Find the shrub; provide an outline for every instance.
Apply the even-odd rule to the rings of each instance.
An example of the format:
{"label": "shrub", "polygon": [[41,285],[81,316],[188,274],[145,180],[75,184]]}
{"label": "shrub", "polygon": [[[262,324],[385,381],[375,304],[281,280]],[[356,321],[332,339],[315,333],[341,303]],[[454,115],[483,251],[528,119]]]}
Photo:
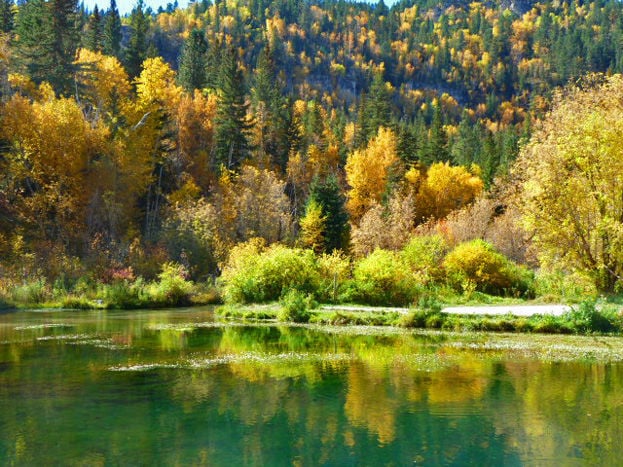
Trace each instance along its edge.
{"label": "shrub", "polygon": [[254,240],[235,247],[230,254],[230,258],[223,271],[221,278],[224,297],[226,302],[240,303],[263,302],[279,299],[288,289],[295,289],[307,293],[317,293],[320,278],[316,258],[313,251],[287,247],[275,244],[268,248],[264,248],[261,241]]}
{"label": "shrub", "polygon": [[488,243],[482,240],[473,240],[459,245],[447,255],[443,263],[450,284],[465,291],[473,290],[496,295],[528,295],[531,291],[532,280],[531,273],[526,269],[515,264],[499,253]]}
{"label": "shrub", "polygon": [[615,330],[614,324],[605,316],[596,309],[595,301],[590,300],[581,303],[565,315],[568,321],[570,321],[577,332],[581,333],[600,332],[611,332]]}
{"label": "shrub", "polygon": [[309,309],[312,304],[312,300],[311,296],[307,296],[303,293],[295,289],[291,289],[284,294],[280,301],[281,309],[278,314],[278,319],[281,321],[301,323],[308,322],[310,317]]}
{"label": "shrub", "polygon": [[535,291],[537,295],[551,301],[580,302],[590,299],[595,299],[598,295],[598,291],[594,279],[585,273],[579,272],[565,273],[561,271],[554,272],[540,272],[535,279]]}
{"label": "shrub", "polygon": [[439,280],[443,277],[442,266],[442,262],[444,257],[448,250],[446,242],[441,235],[428,235],[424,236],[414,236],[403,249],[401,255],[404,261],[412,270],[420,272],[427,278],[433,281]]}
{"label": "shrub", "polygon": [[401,316],[399,320],[398,325],[402,327],[429,328],[436,328],[440,327],[444,317],[437,311],[419,309]]}
{"label": "shrub", "polygon": [[337,303],[346,295],[348,295],[349,281],[351,274],[351,264],[350,259],[337,251],[330,254],[324,254],[318,258],[317,262],[319,271],[319,276],[318,297],[322,302]]}
{"label": "shrub", "polygon": [[385,250],[377,249],[371,255],[358,261],[355,265],[354,276],[357,292],[357,299],[362,302],[373,305],[408,305],[415,301],[423,289],[422,285],[401,258],[399,254]]}
{"label": "shrub", "polygon": [[11,291],[11,298],[13,302],[24,304],[40,304],[50,297],[50,291],[45,278],[39,277],[14,287]]}
{"label": "shrub", "polygon": [[193,283],[186,280],[186,271],[183,266],[172,262],[163,264],[162,271],[158,276],[158,282],[153,283],[149,288],[149,297],[155,306],[182,306],[191,304],[190,295],[193,288]]}
{"label": "shrub", "polygon": [[116,281],[110,284],[104,285],[100,294],[103,298],[109,308],[122,309],[132,309],[141,307],[145,300],[144,281],[140,278],[133,282],[125,280],[121,281]]}
{"label": "shrub", "polygon": [[69,309],[86,310],[92,309],[103,308],[103,306],[89,300],[83,297],[67,296],[61,303],[61,307],[65,309]]}

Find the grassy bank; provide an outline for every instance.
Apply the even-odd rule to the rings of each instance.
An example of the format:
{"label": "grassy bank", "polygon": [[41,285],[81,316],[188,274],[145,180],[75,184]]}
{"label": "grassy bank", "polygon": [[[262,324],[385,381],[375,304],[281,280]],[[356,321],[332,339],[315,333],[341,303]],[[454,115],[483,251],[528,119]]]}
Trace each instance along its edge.
{"label": "grassy bank", "polygon": [[300,296],[269,305],[255,306],[227,305],[217,308],[216,312],[221,318],[249,320],[253,321],[268,320],[287,322],[298,322],[329,325],[352,325],[395,326],[407,328],[437,329],[451,331],[476,331],[566,334],[623,334],[623,313],[619,304],[614,303],[587,301],[572,307],[570,311],[560,316],[540,315],[525,317],[516,316],[511,314],[491,316],[487,315],[460,315],[443,313],[440,308],[412,308],[405,311],[396,311],[384,309],[359,311],[339,310],[316,307]]}
{"label": "grassy bank", "polygon": [[100,281],[84,277],[74,281],[57,280],[51,283],[44,278],[37,278],[21,281],[4,281],[0,283],[0,309],[25,309],[48,308],[73,309],[125,309],[158,308],[220,303],[220,293],[212,283],[195,283],[186,279],[183,268],[173,263],[166,263],[155,281],[145,281],[141,278],[120,275],[107,281]]}

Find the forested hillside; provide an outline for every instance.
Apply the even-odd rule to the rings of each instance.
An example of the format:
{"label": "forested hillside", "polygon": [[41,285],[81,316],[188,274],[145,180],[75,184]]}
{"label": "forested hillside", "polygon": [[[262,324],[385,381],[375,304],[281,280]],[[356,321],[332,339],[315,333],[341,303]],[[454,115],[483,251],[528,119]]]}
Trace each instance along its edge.
{"label": "forested hillside", "polygon": [[[253,239],[312,250],[316,256],[339,251],[360,259],[376,251],[400,251],[415,236],[441,236],[445,252],[464,241],[484,238],[510,259],[535,266],[540,256],[530,249],[517,206],[518,176],[508,173],[519,152],[549,112],[556,88],[573,82],[585,87],[587,72],[623,73],[623,6],[619,1],[528,2],[403,1],[391,6],[330,0],[242,0],[193,2],[187,9],[146,10],[141,0],[128,17],[120,17],[115,2],[88,12],[74,0],[27,0],[16,4],[1,0],[0,84],[2,103],[0,114],[0,272],[6,284],[35,279],[72,288],[81,277],[106,282],[156,277],[165,262],[174,261],[194,280],[215,279],[232,260],[231,248]],[[264,249],[255,241],[232,250],[243,256]],[[509,291],[507,283],[492,288]],[[612,288],[616,270],[606,284]]]}

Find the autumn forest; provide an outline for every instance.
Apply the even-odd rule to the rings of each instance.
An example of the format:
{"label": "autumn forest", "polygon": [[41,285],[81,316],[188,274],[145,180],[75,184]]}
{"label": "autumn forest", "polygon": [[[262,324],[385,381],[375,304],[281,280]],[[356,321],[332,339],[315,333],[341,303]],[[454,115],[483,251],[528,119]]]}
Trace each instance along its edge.
{"label": "autumn forest", "polygon": [[201,0],[181,9],[175,3],[154,12],[139,0],[130,14],[121,17],[114,0],[90,11],[73,0],[0,0],[0,305],[60,302],[64,307],[170,305],[219,301],[251,303],[280,300],[428,306],[431,301],[500,296],[565,301],[618,292],[623,272],[623,138],[616,130],[623,120],[623,5],[615,0],[577,1],[489,1],[403,0],[391,6],[334,0]]}

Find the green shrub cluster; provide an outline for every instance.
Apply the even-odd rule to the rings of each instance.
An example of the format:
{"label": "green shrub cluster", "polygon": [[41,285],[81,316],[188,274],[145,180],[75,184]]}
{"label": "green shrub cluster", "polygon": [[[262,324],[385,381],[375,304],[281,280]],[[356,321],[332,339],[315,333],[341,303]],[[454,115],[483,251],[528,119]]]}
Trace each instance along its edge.
{"label": "green shrub cluster", "polygon": [[260,303],[278,300],[286,291],[293,289],[306,293],[317,294],[320,283],[319,267],[316,256],[313,251],[287,247],[282,245],[276,244],[267,248],[259,241],[254,240],[234,247],[230,255],[230,260],[224,269],[220,280],[223,290],[223,296],[227,302],[240,303]]}
{"label": "green shrub cluster", "polygon": [[478,239],[460,244],[445,257],[443,264],[448,282],[456,288],[464,292],[477,291],[495,295],[505,295],[521,297],[531,296],[533,292],[533,276],[529,270],[514,263],[495,250],[492,245],[482,240]]}
{"label": "green shrub cluster", "polygon": [[291,248],[281,245],[265,246],[262,241],[252,240],[233,248],[220,280],[225,301],[229,303],[260,303],[279,300],[290,289],[313,295],[317,301],[333,303],[354,302],[371,305],[406,306],[416,304],[428,309],[432,307],[441,308],[435,292],[445,287],[453,293],[475,294],[482,293],[519,297],[531,296],[533,288],[533,276],[528,270],[517,265],[493,249],[491,245],[481,240],[460,244],[450,252],[445,240],[439,235],[415,237],[400,251],[377,249],[369,255],[353,262],[341,253],[317,255],[310,249]]}
{"label": "green shrub cluster", "polygon": [[306,295],[298,290],[294,289],[290,289],[280,299],[281,309],[278,314],[278,318],[280,321],[289,322],[304,323],[309,321],[310,315],[309,310],[314,307],[315,304],[311,295]]}
{"label": "green shrub cluster", "polygon": [[416,301],[423,291],[424,285],[421,279],[409,266],[399,253],[378,249],[368,256],[358,261],[355,265],[353,275],[357,301],[372,305],[408,305]]}

